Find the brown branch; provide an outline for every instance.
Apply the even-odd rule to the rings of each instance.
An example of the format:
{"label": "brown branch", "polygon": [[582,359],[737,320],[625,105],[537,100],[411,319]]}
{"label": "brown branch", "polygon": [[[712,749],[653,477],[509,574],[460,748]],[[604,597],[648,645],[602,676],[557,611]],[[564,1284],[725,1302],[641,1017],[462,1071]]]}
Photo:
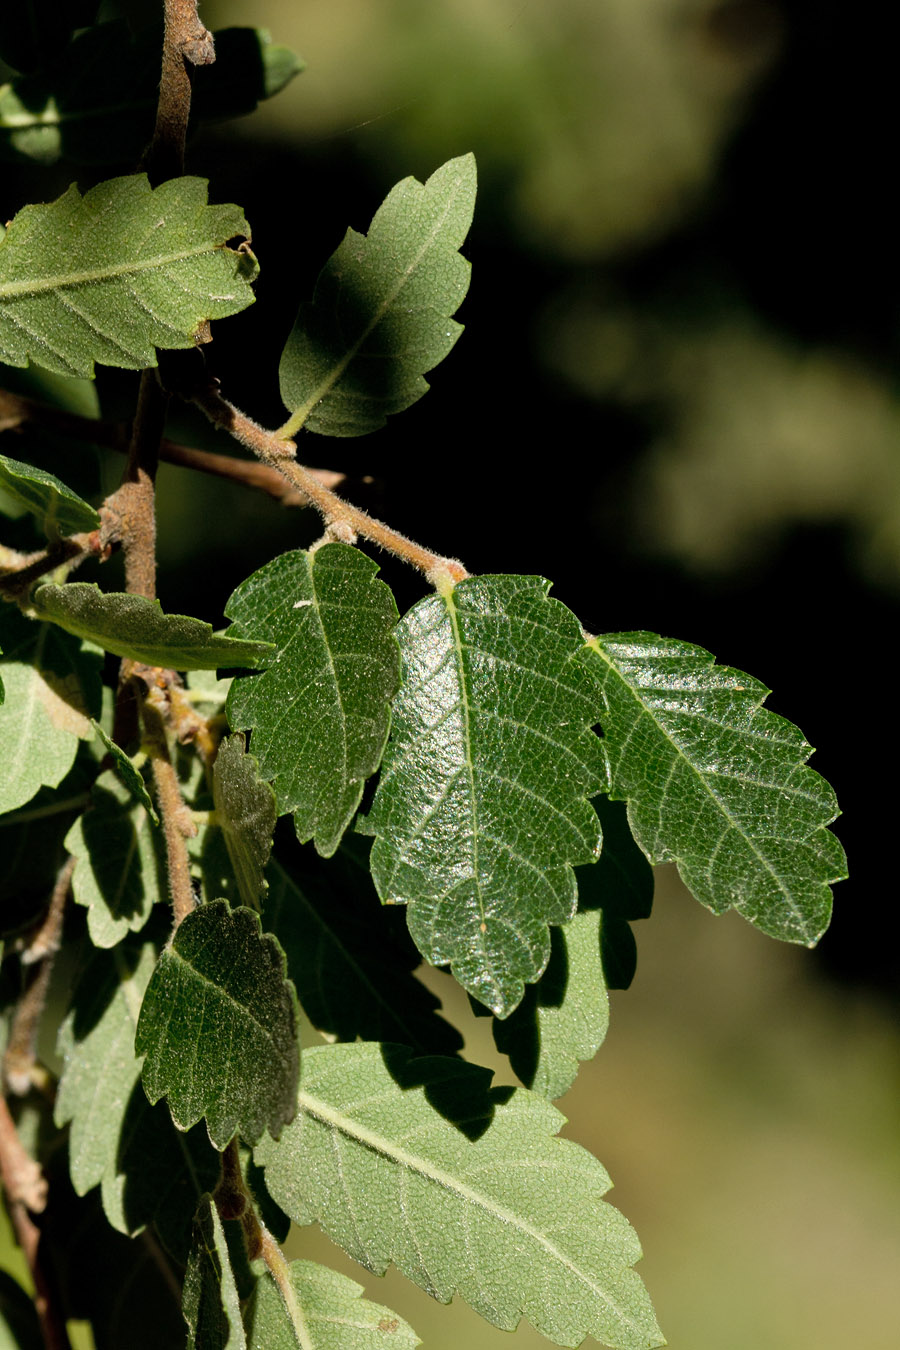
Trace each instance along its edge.
{"label": "brown branch", "polygon": [[72,569],[88,557],[103,552],[97,531],[75,535],[52,542],[46,549],[27,555],[17,555],[11,550],[4,550],[5,558],[0,557],[0,593],[12,601],[27,593],[34,581],[65,563]]}
{"label": "brown branch", "polygon": [[198,18],[197,0],[164,0],[165,25],[161,80],[154,134],[143,164],[153,184],[184,173],[184,151],[191,105],[191,79],[190,66],[211,64],[215,59],[213,36]]}
{"label": "brown branch", "polygon": [[[262,491],[286,507],[309,507],[310,501],[307,495],[287,481],[277,470],[254,460],[244,460],[187,446],[163,437],[159,449],[159,460],[229,480]],[[130,436],[127,423],[93,419],[55,409],[0,388],[0,431],[14,429],[27,422],[70,438],[84,439],[122,454],[127,453]],[[310,472],[325,486],[333,490],[346,480],[346,473],[322,468],[311,468]]]}
{"label": "brown branch", "polygon": [[322,515],[332,536],[351,540],[361,536],[392,553],[425,574],[435,585],[443,581],[453,585],[470,575],[460,562],[431,552],[344,500],[317,480],[310,470],[296,461],[296,444],[262,428],[222,397],[214,385],[193,392],[192,400],[207,416],[213,424],[227,431],[265,463],[279,472],[296,488],[303,492]]}
{"label": "brown branch", "polygon": [[[196,826],[182,796],[176,772],[170,757],[165,720],[168,700],[165,685],[154,684],[141,702],[141,712],[145,733],[145,744],[151,763],[157,800],[166,848],[168,881],[175,929],[196,906],[185,839],[196,834]],[[139,668],[144,679],[150,677],[150,668]]]}

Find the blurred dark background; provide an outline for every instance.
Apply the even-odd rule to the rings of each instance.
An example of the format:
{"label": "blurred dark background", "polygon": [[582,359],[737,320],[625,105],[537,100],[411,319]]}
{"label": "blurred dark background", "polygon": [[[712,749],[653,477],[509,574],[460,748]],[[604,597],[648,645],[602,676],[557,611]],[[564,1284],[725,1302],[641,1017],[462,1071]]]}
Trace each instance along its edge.
{"label": "blurred dark background", "polygon": [[[733,918],[713,922],[665,872],[634,990],[617,998],[609,1044],[572,1092],[575,1126],[621,1182],[616,1196],[647,1245],[646,1275],[673,1345],[764,1350],[809,1346],[893,1350],[900,1336],[898,1170],[896,873],[884,844],[893,835],[891,646],[900,595],[900,419],[896,178],[897,82],[881,6],[821,0],[212,0],[200,8],[209,27],[252,23],[303,54],[309,69],[250,119],[201,129],[191,145],[188,170],[210,178],[212,198],[244,206],[261,266],[257,305],[219,328],[207,356],[227,395],[266,426],[281,423],[277,360],[295,311],[348,224],[362,230],[393,182],[474,149],[481,193],[466,253],[474,266],[462,337],[421,402],[366,439],[302,438],[305,461],[349,472],[355,499],[422,543],[463,558],[471,571],[538,571],[592,631],[644,628],[696,642],[773,687],[768,705],[802,726],[839,798],[852,880],[837,888],[833,927],[814,953],[781,950]],[[231,487],[162,468],[160,596],[165,606],[220,622],[229,590],[276,551],[312,540],[317,523]],[[64,165],[41,171],[7,164],[0,189],[5,219],[23,204],[104,174]],[[481,1323],[445,1326],[436,1312],[425,1342],[500,1344]],[[104,413],[126,415],[134,378],[104,371],[97,385]],[[382,565],[402,608],[422,594],[418,580],[387,558]],[[225,450],[183,410],[173,416],[172,435]],[[117,464],[95,457],[96,489],[114,486]],[[104,5],[138,23],[155,4]],[[820,1211],[837,1172],[849,1183]],[[748,1189],[731,1193],[737,1157]],[[759,1208],[767,1184],[776,1209]]]}

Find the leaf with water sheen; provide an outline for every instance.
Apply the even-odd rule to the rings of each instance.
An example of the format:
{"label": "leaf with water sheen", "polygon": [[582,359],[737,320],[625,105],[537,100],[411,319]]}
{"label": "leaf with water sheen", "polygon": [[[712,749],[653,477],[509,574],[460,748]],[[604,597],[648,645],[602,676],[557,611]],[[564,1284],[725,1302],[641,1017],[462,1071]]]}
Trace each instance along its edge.
{"label": "leaf with water sheen", "polygon": [[243,735],[235,735],[223,739],[219,746],[213,768],[213,792],[217,824],[222,830],[242,903],[259,909],[266,892],[265,868],[271,851],[273,833],[277,819],[275,795],[270,785],[260,778],[255,758],[245,752]]}
{"label": "leaf with water sheen", "polygon": [[310,1261],[296,1260],[288,1265],[289,1289],[285,1298],[270,1273],[262,1272],[245,1315],[249,1350],[413,1350],[420,1342],[412,1328],[389,1309],[364,1298],[362,1286],[336,1271]]}
{"label": "leaf with water sheen", "polygon": [[99,526],[100,518],[96,510],[60,481],[56,476],[31,465],[0,455],[0,487],[20,505],[37,517],[46,533],[64,535],[93,530]]}
{"label": "leaf with water sheen", "polygon": [[418,603],[398,627],[403,665],[401,689],[394,705],[392,734],[372,809],[361,828],[377,836],[371,858],[372,874],[383,902],[406,904],[410,932],[423,955],[434,964],[451,963],[456,980],[498,1015],[507,1016],[546,965],[550,952],[549,924],[566,923],[576,910],[577,894],[572,864],[591,862],[600,852],[600,825],[588,799],[606,784],[601,745],[592,731],[601,704],[590,670],[578,657],[584,640],[576,617],[547,593],[550,583],[534,576],[475,577]]}
{"label": "leaf with water sheen", "polygon": [[207,206],[207,181],[189,177],[170,179],[152,190],[144,174],[102,181],[82,197],[75,184],[55,202],[25,206],[14,218],[0,243],[0,360],[21,367],[31,360],[65,375],[91,376],[95,362],[137,370],[156,364],[156,349],[190,348],[196,344],[205,321],[235,314],[253,302],[251,284],[258,268],[251,252],[227,246],[231,239],[249,236],[249,228],[237,206]]}
{"label": "leaf with water sheen", "polygon": [[642,632],[608,635],[590,639],[584,657],[599,675],[606,707],[601,718],[614,798],[627,800],[630,826],[637,842],[654,864],[673,860],[690,892],[716,914],[734,908],[763,931],[777,938],[814,945],[827,926],[832,911],[829,884],[846,876],[843,849],[826,827],[839,812],[832,788],[805,763],[812,749],[794,725],[761,706],[769,691],[759,681],[739,671],[714,664],[714,657],[700,647]]}
{"label": "leaf with water sheen", "polygon": [[225,900],[203,904],[182,921],[160,959],[143,1001],[135,1042],[136,1052],[146,1055],[142,1081],[152,1103],[165,1096],[177,1127],[186,1130],[205,1115],[211,1141],[221,1151],[237,1132],[254,1143],[267,1128],[275,1135],[294,1113],[300,1059],[296,1028],[296,996],[285,976],[284,954],[274,937],[261,934],[258,916],[246,907],[231,911]]}
{"label": "leaf with water sheen", "polygon": [[66,837],[65,846],[77,860],[72,880],[73,899],[88,910],[88,929],[94,946],[104,948],[112,947],[130,931],[139,931],[149,918],[153,905],[167,898],[161,837],[154,828],[146,811],[112,772],[108,771],[99,777],[92,791],[90,808],[77,819]]}
{"label": "leaf with water sheen", "polygon": [[100,654],[83,650],[80,643],[51,624],[34,623],[12,606],[0,603],[0,646],[4,652],[0,664],[6,693],[0,708],[0,742],[4,747],[0,762],[0,815],[16,809],[30,800],[42,786],[57,787],[72,768],[80,741],[92,737],[91,716],[100,712]]}
{"label": "leaf with water sheen", "polygon": [[193,1239],[185,1273],[182,1307],[189,1330],[185,1350],[248,1350],[241,1315],[240,1302],[223,1225],[211,1196],[206,1194],[201,1200],[194,1220]]}
{"label": "leaf with water sheen", "polygon": [[475,159],[470,153],[445,163],[423,185],[410,176],[395,186],[375,215],[366,236],[351,229],[318,277],[312,302],[302,304],[280,362],[281,396],[292,414],[280,434],[292,437],[302,426],[327,435],[356,436],[384,426],[387,415],[399,412],[418,400],[429,387],[423,376],[447,356],[463,328],[451,318],[464,299],[469,285],[470,265],[458,252],[471,225],[476,191]]}
{"label": "leaf with water sheen", "polygon": [[178,670],[213,669],[222,666],[259,666],[272,659],[274,648],[267,642],[243,642],[213,633],[211,625],[188,616],[164,614],[159,604],[142,596],[119,592],[105,593],[92,583],[68,583],[64,585],[47,584],[39,587],[33,594],[32,607],[37,615],[76,635],[87,639],[113,654],[150,665]]}
{"label": "leaf with water sheen", "polygon": [[646,1350],[662,1342],[645,1289],[631,1266],[642,1255],[635,1233],[622,1215],[601,1199],[611,1183],[601,1164],[576,1143],[555,1137],[565,1118],[547,1101],[528,1090],[488,1089],[489,1073],[453,1059],[413,1059],[405,1048],[359,1043],[316,1048],[306,1053],[297,1117],[276,1143],[266,1137],[255,1150],[274,1200],[299,1224],[318,1221],[329,1236],[369,1269],[381,1274],[391,1262],[439,1301],[448,1302],[457,1291],[488,1321],[511,1331],[522,1316],[557,1344],[575,1346],[589,1334],[617,1350]]}
{"label": "leaf with water sheen", "polygon": [[399,653],[393,632],[398,614],[389,588],[376,578],[377,565],[355,548],[335,542],[312,552],[296,551],[278,557],[247,579],[230,597],[224,613],[234,621],[228,634],[276,643],[278,651],[263,674],[234,679],[225,705],[229,723],[235,730],[252,730],[251,749],[263,778],[272,781],[280,815],[291,811],[300,842],[314,839],[319,854],[331,856],[359,805],[366,778],[378,767],[388,735],[391,702],[399,679]]}

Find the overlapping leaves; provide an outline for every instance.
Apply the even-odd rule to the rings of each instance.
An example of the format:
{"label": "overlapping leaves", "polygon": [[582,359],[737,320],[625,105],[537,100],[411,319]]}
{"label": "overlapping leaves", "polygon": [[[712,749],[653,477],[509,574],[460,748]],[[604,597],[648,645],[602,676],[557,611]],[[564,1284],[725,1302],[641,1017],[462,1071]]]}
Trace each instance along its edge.
{"label": "overlapping leaves", "polygon": [[292,437],[302,426],[325,435],[358,436],[384,425],[387,416],[407,408],[429,389],[423,376],[448,354],[463,328],[451,318],[465,297],[469,282],[469,264],[458,252],[471,225],[476,189],[475,161],[471,154],[444,163],[423,185],[409,177],[394,187],[374,217],[367,235],[349,229],[341,245],[320,273],[312,302],[302,304],[280,363],[281,396],[292,414],[281,433]]}
{"label": "overlapping leaves", "polygon": [[455,977],[478,999],[504,1017],[520,1002],[525,984],[538,978],[550,957],[549,925],[567,922],[576,910],[577,890],[571,864],[592,862],[600,851],[600,826],[589,798],[605,785],[606,773],[599,742],[590,727],[597,721],[599,698],[589,667],[578,658],[584,639],[573,614],[547,595],[549,583],[534,577],[497,576],[473,578],[417,604],[398,627],[404,674],[378,791],[363,828],[377,836],[370,863],[382,901],[406,904],[409,927],[419,949],[434,964],[450,963]]}
{"label": "overlapping leaves", "polygon": [[265,673],[234,680],[225,706],[229,722],[236,730],[252,730],[251,749],[263,778],[272,781],[280,815],[291,811],[300,841],[313,840],[323,856],[332,855],[359,804],[367,777],[378,767],[388,734],[391,698],[397,689],[400,657],[393,633],[397,611],[390,590],[376,578],[377,566],[360,551],[335,542],[312,552],[295,551],[275,559],[246,580],[231,596],[225,612],[234,621],[227,635],[276,643],[277,649]]}
{"label": "overlapping leaves", "polygon": [[237,313],[253,301],[251,285],[257,270],[253,254],[228,242],[250,234],[240,210],[232,205],[208,206],[206,181],[188,177],[168,180],[153,190],[143,174],[103,181],[82,197],[75,185],[53,203],[27,206],[15,216],[0,243],[0,360],[22,367],[32,360],[63,375],[90,376],[95,362],[137,370],[157,364],[155,350],[195,346],[203,322]]}
{"label": "overlapping leaves", "polygon": [[778,938],[813,945],[827,926],[831,910],[830,884],[846,875],[842,846],[826,828],[839,811],[831,786],[805,764],[812,749],[795,726],[761,706],[769,691],[760,682],[739,671],[714,664],[714,658],[701,648],[647,633],[624,633],[590,639],[585,657],[599,676],[606,705],[602,720],[613,798],[627,799],[633,836],[653,862],[675,861],[686,886],[716,914],[733,907],[762,930]]}
{"label": "overlapping leaves", "polygon": [[624,1217],[601,1198],[611,1183],[600,1163],[576,1144],[554,1137],[564,1119],[551,1104],[524,1089],[487,1091],[487,1073],[450,1059],[412,1059],[406,1049],[359,1043],[307,1051],[297,1117],[277,1143],[265,1138],[255,1150],[274,1200],[300,1224],[318,1220],[327,1233],[367,1267],[381,1274],[391,1262],[438,1300],[447,1303],[456,1291],[493,1324],[511,1330],[523,1316],[557,1344],[575,1346],[589,1334],[617,1350],[642,1350],[663,1344],[646,1293],[632,1266],[641,1255],[636,1236]]}

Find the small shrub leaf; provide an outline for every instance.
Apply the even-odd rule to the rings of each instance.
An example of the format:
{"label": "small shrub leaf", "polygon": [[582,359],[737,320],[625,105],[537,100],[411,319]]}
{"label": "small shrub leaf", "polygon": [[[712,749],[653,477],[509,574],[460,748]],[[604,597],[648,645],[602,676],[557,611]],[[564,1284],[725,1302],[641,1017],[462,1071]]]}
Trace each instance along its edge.
{"label": "small shrub leaf", "polygon": [[377,836],[371,855],[372,874],[383,902],[406,904],[410,932],[423,955],[434,964],[450,963],[458,982],[500,1016],[508,1015],[546,965],[550,952],[548,925],[568,922],[578,902],[572,864],[592,861],[600,852],[600,825],[589,798],[606,784],[601,744],[590,728],[598,720],[599,696],[589,668],[578,658],[583,642],[580,625],[570,611],[547,595],[549,583],[537,577],[476,577],[418,603],[398,627],[404,674],[395,704],[392,735],[372,809],[361,828]]}
{"label": "small shrub leaf", "polygon": [[242,904],[259,909],[266,892],[265,868],[271,851],[273,833],[277,819],[275,795],[270,785],[260,778],[254,757],[245,752],[243,735],[233,735],[220,742],[213,768],[213,793],[217,823],[222,830]]}
{"label": "small shrub leaf", "polygon": [[445,163],[423,185],[410,176],[395,186],[374,216],[367,236],[351,229],[318,277],[312,302],[302,304],[280,363],[281,396],[292,415],[281,431],[289,437],[303,427],[328,435],[357,436],[384,426],[387,417],[416,402],[429,388],[423,376],[448,354],[463,328],[451,318],[468,292],[470,264],[458,252],[472,222],[476,187],[475,159],[469,154]]}
{"label": "small shrub leaf", "polygon": [[839,814],[831,786],[805,764],[812,749],[795,726],[761,706],[769,691],[760,682],[739,671],[716,664],[704,649],[647,633],[623,633],[590,639],[585,656],[600,676],[606,707],[601,719],[614,799],[627,799],[630,825],[637,842],[653,863],[675,862],[688,889],[716,914],[733,907],[764,933],[813,946],[827,926],[832,911],[829,884],[845,877],[845,859],[837,839],[824,828]]}
{"label": "small shrub leaf", "polygon": [[336,1271],[307,1260],[295,1260],[287,1268],[289,1287],[283,1293],[268,1272],[261,1274],[245,1316],[248,1350],[412,1350],[421,1342],[410,1326],[389,1309],[364,1298],[362,1286]]}
{"label": "small shrub leaf", "polygon": [[366,779],[380,763],[390,725],[390,703],[399,683],[399,652],[393,632],[398,615],[390,589],[376,578],[377,566],[361,552],[342,543],[331,543],[311,553],[298,550],[278,557],[247,579],[230,597],[224,613],[234,621],[228,634],[277,644],[277,653],[263,674],[237,678],[231,685],[226,706],[229,723],[236,730],[252,730],[251,749],[263,778],[272,781],[280,815],[291,811],[300,842],[313,839],[320,855],[332,855],[360,802]]}
{"label": "small shrub leaf", "polygon": [[223,1225],[211,1196],[207,1194],[201,1198],[194,1220],[192,1241],[184,1278],[182,1309],[189,1329],[185,1350],[247,1350],[239,1296]]}
{"label": "small shrub leaf", "polygon": [[113,761],[113,768],[129,792],[133,800],[140,803],[146,810],[155,825],[159,825],[159,817],[144,780],[134,762],[108,734],[99,722],[92,720],[93,729],[96,735]]}
{"label": "small shrub leaf", "polygon": [[0,487],[20,505],[36,517],[48,535],[67,535],[96,529],[101,524],[98,512],[53,475],[38,468],[0,455]]}

